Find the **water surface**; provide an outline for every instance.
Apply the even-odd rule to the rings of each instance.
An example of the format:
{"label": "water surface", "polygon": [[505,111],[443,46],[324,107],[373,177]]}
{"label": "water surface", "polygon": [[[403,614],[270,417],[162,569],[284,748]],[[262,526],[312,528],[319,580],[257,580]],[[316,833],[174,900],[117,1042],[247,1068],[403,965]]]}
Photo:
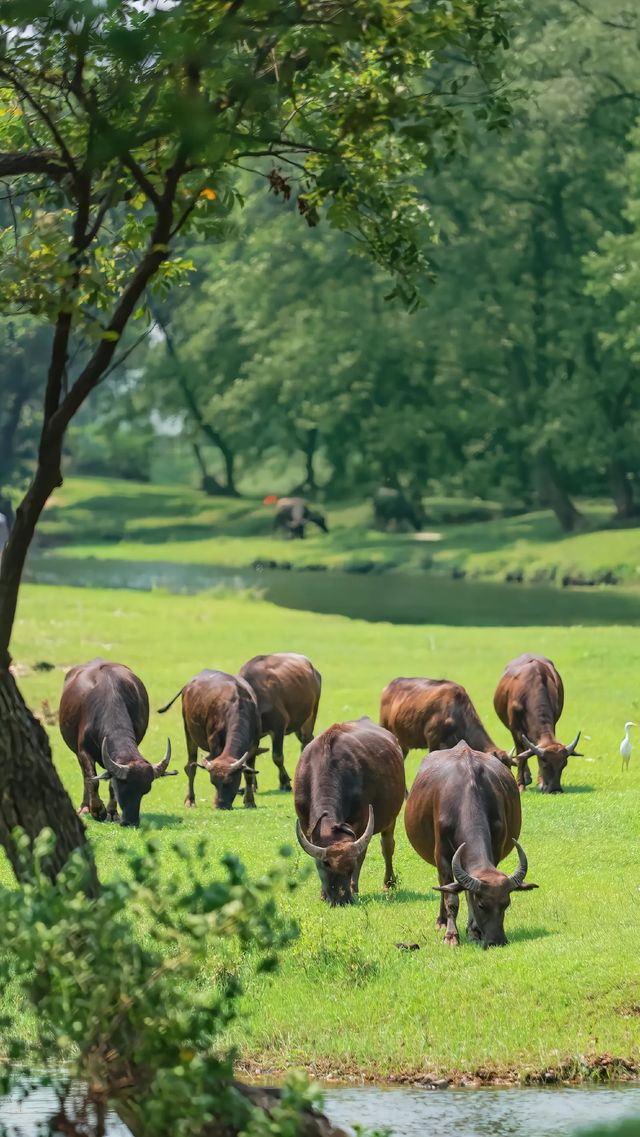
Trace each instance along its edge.
{"label": "water surface", "polygon": [[430,573],[372,572],[368,574],[333,571],[237,569],[203,565],[87,558],[58,557],[40,552],[29,559],[27,579],[35,583],[144,590],[162,588],[181,593],[195,593],[222,586],[234,590],[257,588],[272,602],[283,607],[335,614],[372,621],[385,621],[397,624],[443,624],[457,626],[640,625],[640,593],[612,586],[589,589],[547,587],[462,580]]}
{"label": "water surface", "polygon": [[[457,1137],[571,1137],[587,1126],[612,1124],[628,1118],[637,1118],[640,1135],[640,1086],[620,1085],[616,1087],[434,1090],[405,1088],[341,1087],[327,1089],[325,1109],[332,1121],[352,1133],[354,1123],[370,1128],[387,1129],[395,1137],[441,1137],[448,1134]],[[56,1110],[56,1101],[51,1091],[39,1090],[20,1104],[16,1099],[0,1101],[0,1122],[21,1137],[38,1137],[46,1120]],[[129,1131],[114,1114],[107,1121],[106,1137],[129,1137]]]}

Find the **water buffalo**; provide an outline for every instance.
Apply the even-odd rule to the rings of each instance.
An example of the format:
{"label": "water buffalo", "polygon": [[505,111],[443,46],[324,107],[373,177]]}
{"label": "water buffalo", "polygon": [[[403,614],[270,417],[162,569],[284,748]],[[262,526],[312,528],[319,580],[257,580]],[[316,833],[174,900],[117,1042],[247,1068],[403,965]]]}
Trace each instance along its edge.
{"label": "water buffalo", "polygon": [[291,782],[284,765],[283,745],[285,735],[295,733],[303,747],[312,740],[321,690],[321,676],[305,656],[294,653],[274,653],[253,657],[239,670],[239,675],[248,682],[256,696],[261,722],[261,736],[270,735],[272,742],[272,758],[279,771],[280,790],[291,791]]}
{"label": "water buffalo", "polygon": [[[72,668],[66,675],[59,710],[59,726],[64,741],[77,757],[84,776],[84,792],[79,814],[90,814],[98,820],[118,821],[118,805],[122,812],[121,823],[125,826],[139,825],[141,798],[149,792],[155,779],[177,773],[167,769],[171,755],[171,746],[168,740],[166,754],[160,763],[153,765],[140,754],[138,747],[146,732],[149,718],[149,702],[147,692],[141,680],[126,666],[96,658],[89,663]],[[110,800],[106,810],[99,796],[98,782],[109,779]],[[96,765],[102,766],[106,772],[96,777]]]}
{"label": "water buffalo", "polygon": [[384,887],[389,888],[396,884],[392,860],[395,845],[394,830],[405,792],[404,764],[397,740],[388,732],[364,716],[358,720],[331,726],[306,746],[297,765],[294,780],[294,800],[297,817],[297,838],[304,851],[314,858],[322,886],[322,897],[332,906],[351,904],[358,892],[359,874],[372,836],[379,831],[385,864]]}
{"label": "water buffalo", "polygon": [[498,716],[511,733],[517,752],[518,775],[517,780],[521,791],[532,781],[528,766],[528,758],[534,755],[538,758],[539,783],[542,793],[562,793],[561,776],[569,757],[575,754],[581,731],[567,747],[555,737],[555,726],[563,711],[564,691],[561,678],[553,663],[544,657],[532,654],[524,654],[507,664],[494,696],[494,706]]}
{"label": "water buffalo", "polygon": [[291,537],[301,539],[305,538],[305,527],[310,521],[318,526],[323,532],[328,533],[328,529],[324,515],[311,509],[303,498],[295,497],[281,498],[277,501],[274,522],[274,530],[288,532]]}
{"label": "water buffalo", "polygon": [[376,490],[373,501],[374,509],[374,522],[377,528],[387,530],[392,524],[396,527],[407,524],[417,531],[421,529],[424,522],[424,512],[419,501],[411,502],[399,489],[382,486]]}
{"label": "water buffalo", "polygon": [[[197,766],[207,771],[216,792],[214,803],[215,809],[231,809],[240,788],[241,776],[245,776],[244,804],[246,808],[255,808],[255,758],[259,751],[260,732],[258,706],[253,690],[245,680],[218,670],[204,669],[189,682],[165,705],[158,710],[164,714],[181,695],[182,710],[187,751],[187,764],[184,769],[188,779],[188,789],[184,805],[195,808],[194,782]],[[206,751],[208,756],[201,762],[197,761],[198,749]]]}
{"label": "water buffalo", "polygon": [[465,688],[454,682],[443,679],[413,678],[396,678],[382,692],[380,710],[380,723],[397,737],[405,757],[410,749],[444,750],[464,739],[473,749],[494,755],[508,768],[513,764],[507,752],[496,745],[485,729]]}
{"label": "water buffalo", "polygon": [[[486,947],[506,944],[504,917],[512,892],[529,890],[539,886],[525,881],[528,866],[526,856],[517,841],[521,827],[520,797],[514,779],[500,762],[492,756],[474,750],[462,740],[454,748],[430,754],[421,765],[408,798],[405,811],[405,826],[410,843],[422,858],[437,868],[441,901],[436,927],[446,929],[444,943],[458,946],[459,938],[456,922],[459,904],[458,894],[466,890],[468,909],[468,935]],[[496,867],[516,845],[520,867],[508,876]]]}

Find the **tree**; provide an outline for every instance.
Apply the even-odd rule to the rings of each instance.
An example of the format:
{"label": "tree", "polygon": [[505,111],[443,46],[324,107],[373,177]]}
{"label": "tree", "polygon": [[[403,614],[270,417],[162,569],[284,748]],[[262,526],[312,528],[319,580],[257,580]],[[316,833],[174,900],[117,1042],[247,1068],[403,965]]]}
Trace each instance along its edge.
{"label": "tree", "polygon": [[62,440],[74,415],[122,357],[117,349],[130,322],[144,317],[150,286],[165,294],[189,266],[171,254],[184,233],[218,234],[237,199],[229,175],[245,161],[262,161],[271,186],[287,197],[296,185],[298,213],[312,227],[325,209],[332,224],[353,233],[396,278],[396,291],[411,302],[425,262],[421,206],[409,175],[453,151],[471,99],[494,126],[505,118],[505,98],[496,88],[496,50],[507,41],[502,0],[406,6],[399,0],[356,0],[347,6],[327,0],[237,0],[217,5],[139,3],[134,0],[71,0],[53,6],[46,0],[5,0],[2,16],[0,171],[12,194],[15,221],[1,235],[0,303],[5,312],[27,312],[51,322],[53,333],[43,392],[42,424],[34,475],[19,507],[0,571],[0,842],[10,851],[12,826],[19,821],[32,837],[47,819],[57,835],[52,873],[86,837],[57,779],[43,733],[27,712],[9,669],[11,636],[23,566],[40,515],[52,490],[62,482]]}

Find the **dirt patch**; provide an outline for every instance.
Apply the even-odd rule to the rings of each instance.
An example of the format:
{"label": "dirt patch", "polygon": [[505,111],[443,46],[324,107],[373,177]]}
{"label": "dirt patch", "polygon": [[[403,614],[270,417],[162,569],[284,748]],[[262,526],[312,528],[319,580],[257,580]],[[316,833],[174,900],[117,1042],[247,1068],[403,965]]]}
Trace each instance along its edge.
{"label": "dirt patch", "polygon": [[[475,1070],[431,1071],[411,1070],[390,1074],[374,1069],[362,1070],[351,1066],[321,1061],[314,1063],[295,1063],[296,1067],[304,1070],[311,1078],[325,1083],[349,1085],[358,1084],[399,1085],[429,1089],[499,1087],[546,1085],[571,1085],[638,1081],[640,1077],[640,1061],[605,1054],[575,1056],[558,1065],[541,1068],[497,1068],[479,1067]],[[283,1078],[291,1067],[244,1061],[236,1064],[236,1072],[254,1080]]]}

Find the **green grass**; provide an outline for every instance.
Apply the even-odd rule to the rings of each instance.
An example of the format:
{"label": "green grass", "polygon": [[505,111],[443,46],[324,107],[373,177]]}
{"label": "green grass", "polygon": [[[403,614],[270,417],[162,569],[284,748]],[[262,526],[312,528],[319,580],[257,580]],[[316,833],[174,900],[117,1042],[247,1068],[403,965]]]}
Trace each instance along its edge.
{"label": "green grass", "polygon": [[[54,556],[93,557],[135,561],[152,561],[244,567],[259,559],[290,561],[297,567],[321,563],[337,569],[372,561],[416,572],[431,567],[436,573],[463,570],[474,577],[501,581],[507,574],[522,573],[525,581],[559,583],[565,575],[591,577],[610,572],[626,584],[640,584],[640,528],[608,528],[611,509],[608,503],[584,502],[585,531],[563,537],[553,514],[543,511],[510,518],[490,518],[495,509],[486,504],[434,499],[426,503],[433,516],[426,530],[439,538],[425,540],[412,533],[380,533],[371,527],[371,503],[326,505],[331,532],[327,537],[311,526],[306,541],[296,542],[272,535],[272,509],[255,498],[211,499],[185,486],[148,486],[119,481],[83,478],[69,480],[53,499],[39,530]],[[487,520],[464,524],[438,523],[440,518],[471,507],[486,510]]]}
{"label": "green grass", "polygon": [[[309,654],[324,676],[318,728],[367,712],[376,717],[380,689],[397,674],[447,675],[466,684],[490,730],[502,745],[509,741],[492,712],[492,693],[505,661],[525,649],[542,651],[555,660],[564,676],[567,696],[562,735],[584,730],[586,758],[573,760],[566,775],[566,794],[549,798],[530,791],[525,795],[522,841],[538,891],[515,897],[507,916],[508,948],[486,952],[465,941],[458,950],[445,949],[434,926],[438,902],[435,871],[411,851],[400,819],[397,834],[398,890],[387,897],[382,892],[382,860],[375,840],[363,869],[361,904],[349,910],[331,910],[321,903],[314,872],[285,903],[300,922],[300,939],[286,952],[276,977],[256,976],[250,956],[230,958],[211,943],[211,983],[231,965],[246,984],[242,1018],[232,1030],[243,1061],[255,1068],[282,1070],[299,1064],[319,1073],[359,1073],[365,1076],[472,1073],[535,1076],[549,1069],[586,1076],[595,1055],[609,1054],[640,1069],[640,982],[638,976],[638,929],[640,925],[640,738],[627,775],[622,774],[617,750],[625,719],[640,717],[638,670],[640,631],[623,628],[511,628],[394,627],[282,609],[248,598],[193,597],[28,586],[23,591],[14,645],[15,660],[28,666],[42,659],[58,665],[52,672],[28,671],[19,682],[31,707],[58,703],[64,667],[100,654],[127,662],[145,679],[155,708],[203,665],[233,669],[259,651],[296,650]],[[201,870],[215,877],[223,850],[234,850],[255,874],[263,871],[283,844],[295,842],[292,796],[277,793],[275,771],[268,755],[262,758],[257,811],[212,812],[210,784],[197,776],[198,809],[184,810],[185,775],[160,782],[142,805],[148,822],[159,834],[164,872],[179,871],[170,846],[175,837],[192,846],[205,834],[212,840],[211,859]],[[136,848],[142,834],[89,823],[101,874],[117,873],[123,847]],[[163,717],[154,713],[142,751],[157,761],[169,730],[180,771],[184,755],[178,708]],[[53,727],[50,731],[56,764],[76,805],[81,795],[80,770]],[[296,743],[288,739],[285,753],[291,773],[297,756]],[[397,951],[398,941],[420,943],[418,952]],[[292,873],[307,865],[308,858],[296,851]],[[407,763],[412,776],[420,759],[416,753]],[[2,863],[0,877],[9,883],[9,869]]]}

